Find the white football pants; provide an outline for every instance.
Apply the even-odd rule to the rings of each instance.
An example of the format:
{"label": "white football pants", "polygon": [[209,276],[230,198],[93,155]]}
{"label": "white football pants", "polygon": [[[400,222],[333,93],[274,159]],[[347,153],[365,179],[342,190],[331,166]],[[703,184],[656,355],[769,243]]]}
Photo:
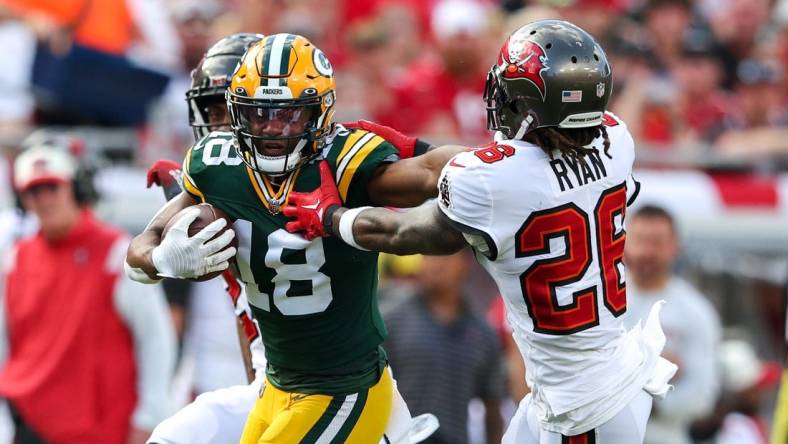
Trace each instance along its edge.
{"label": "white football pants", "polygon": [[651,410],[653,398],[648,392],[642,390],[630,403],[611,419],[598,427],[580,435],[569,437],[553,432],[542,429],[538,420],[538,415],[530,394],[522,400],[502,440],[502,444],[632,444],[643,443],[647,423]]}

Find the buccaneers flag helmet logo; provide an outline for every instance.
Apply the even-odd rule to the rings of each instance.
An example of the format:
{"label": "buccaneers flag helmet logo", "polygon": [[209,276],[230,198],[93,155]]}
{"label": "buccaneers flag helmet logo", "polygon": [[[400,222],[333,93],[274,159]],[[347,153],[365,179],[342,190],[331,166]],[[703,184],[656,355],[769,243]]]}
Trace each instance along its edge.
{"label": "buccaneers flag helmet logo", "polygon": [[523,78],[533,83],[539,91],[544,101],[546,93],[545,82],[542,73],[550,68],[546,64],[548,60],[544,49],[537,43],[524,39],[519,39],[512,35],[504,44],[499,55],[498,65],[501,70],[501,76],[508,79],[512,79]]}

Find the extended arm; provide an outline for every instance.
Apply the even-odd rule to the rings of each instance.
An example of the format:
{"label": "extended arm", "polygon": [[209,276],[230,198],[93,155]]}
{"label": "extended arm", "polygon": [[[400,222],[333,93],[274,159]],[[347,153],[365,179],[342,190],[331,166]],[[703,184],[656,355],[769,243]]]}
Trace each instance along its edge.
{"label": "extended arm", "polygon": [[435,200],[406,212],[398,212],[382,208],[365,207],[350,209],[341,206],[342,202],[328,164],[323,160],[319,166],[322,185],[312,192],[304,193],[291,193],[287,206],[283,210],[283,214],[296,220],[287,223],[286,229],[291,232],[302,232],[308,240],[319,236],[336,235],[350,245],[359,248],[403,255],[418,253],[439,255],[455,253],[467,244],[463,232],[459,231],[440,210]]}
{"label": "extended arm", "polygon": [[458,153],[469,150],[466,146],[446,145],[431,150],[420,156],[402,160],[384,165],[379,168],[375,176],[368,184],[368,193],[373,202],[378,205],[405,208],[415,207],[436,196],[438,191],[438,180],[442,169],[447,162]]}
{"label": "extended arm", "polygon": [[[357,216],[348,222],[356,244],[365,249],[402,255],[419,253],[438,255],[455,253],[467,245],[462,234],[449,224],[446,218],[439,210],[436,202],[432,201],[406,212],[398,212],[382,208],[368,208],[358,212]],[[343,226],[340,219],[349,210],[342,208],[333,213],[332,233],[346,240],[347,234],[339,233]]]}

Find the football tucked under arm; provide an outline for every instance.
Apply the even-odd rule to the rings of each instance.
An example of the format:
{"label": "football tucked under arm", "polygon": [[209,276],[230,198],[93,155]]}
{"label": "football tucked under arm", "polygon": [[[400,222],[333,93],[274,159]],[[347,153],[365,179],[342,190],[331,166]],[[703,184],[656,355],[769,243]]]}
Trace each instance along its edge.
{"label": "football tucked under arm", "polygon": [[210,204],[202,203],[182,210],[171,219],[162,231],[161,244],[152,251],[152,261],[160,276],[201,280],[213,279],[229,266],[229,261],[236,253],[237,242],[234,231],[230,228],[231,222],[228,216]]}

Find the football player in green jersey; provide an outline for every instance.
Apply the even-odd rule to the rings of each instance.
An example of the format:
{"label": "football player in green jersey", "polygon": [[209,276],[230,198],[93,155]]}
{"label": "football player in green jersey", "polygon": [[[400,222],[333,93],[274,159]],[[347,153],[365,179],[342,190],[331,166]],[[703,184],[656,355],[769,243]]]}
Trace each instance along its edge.
{"label": "football player in green jersey", "polygon": [[[234,257],[256,319],[261,328],[268,361],[266,389],[249,416],[241,443],[317,442],[377,442],[382,436],[391,411],[392,383],[381,344],[387,334],[377,307],[377,253],[359,251],[334,238],[306,240],[285,230],[288,219],[280,213],[291,191],[302,192],[317,189],[322,177],[335,177],[343,205],[351,208],[369,205],[414,206],[436,195],[435,177],[447,160],[464,147],[444,147],[410,159],[400,160],[397,149],[377,134],[359,129],[348,129],[332,122],[335,89],[332,66],[324,54],[304,37],[290,34],[276,34],[263,39],[248,50],[234,73],[227,96],[233,131],[208,135],[187,152],[182,180],[186,191],[168,203],[130,246],[127,263],[154,278],[165,276],[193,278],[227,268],[230,258]],[[196,210],[176,221],[166,238],[160,237],[163,228],[176,211],[206,201],[233,217],[233,229],[213,238],[225,225],[224,219],[212,223],[190,238],[186,229],[196,216]],[[227,247],[234,235],[239,239],[238,249]]]}

